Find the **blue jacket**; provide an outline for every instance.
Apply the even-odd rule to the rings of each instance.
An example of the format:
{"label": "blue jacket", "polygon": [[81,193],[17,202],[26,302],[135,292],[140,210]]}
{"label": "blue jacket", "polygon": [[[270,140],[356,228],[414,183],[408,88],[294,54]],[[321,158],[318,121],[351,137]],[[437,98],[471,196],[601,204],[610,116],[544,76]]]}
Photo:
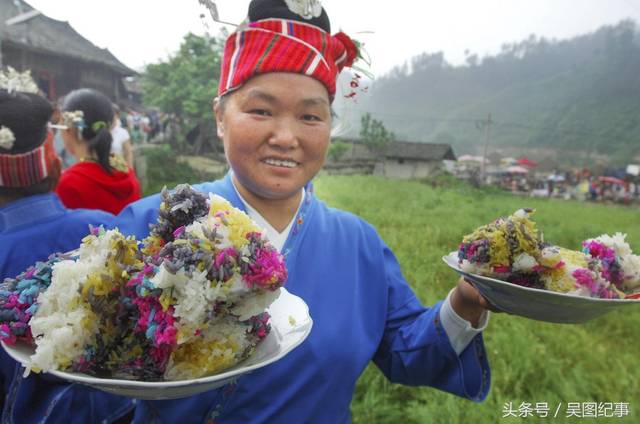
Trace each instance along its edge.
{"label": "blue jacket", "polygon": [[[347,423],[351,420],[349,407],[358,378],[371,359],[391,381],[411,385],[427,385],[478,401],[483,400],[489,392],[490,374],[481,334],[477,336],[459,356],[455,353],[439,320],[440,303],[428,309],[421,305],[403,277],[397,260],[372,227],[352,214],[330,208],[314,197],[309,184],[306,197],[283,249],[289,273],[286,289],[303,298],[309,306],[314,326],[307,340],[283,359],[239,379],[236,385],[183,399],[158,401],[139,401],[134,422],[203,423],[213,420],[218,423],[280,422],[305,423]],[[148,225],[156,221],[160,198],[157,194],[132,204],[117,216],[115,223],[125,234],[134,234],[140,239],[148,234]],[[244,208],[227,174],[223,180],[194,186],[200,191],[218,193],[240,209]]]}
{"label": "blue jacket", "polygon": [[[109,225],[114,217],[110,214],[95,210],[68,210],[60,202],[56,194],[50,193],[21,199],[0,208],[0,280],[9,277],[13,278],[36,262],[46,260],[51,253],[75,250],[89,231],[89,225]],[[107,394],[85,386],[67,383],[48,374],[31,374],[28,378],[23,377],[24,368],[0,349],[0,386],[2,401],[2,423],[77,423],[112,422],[123,416],[134,407],[131,399]]]}

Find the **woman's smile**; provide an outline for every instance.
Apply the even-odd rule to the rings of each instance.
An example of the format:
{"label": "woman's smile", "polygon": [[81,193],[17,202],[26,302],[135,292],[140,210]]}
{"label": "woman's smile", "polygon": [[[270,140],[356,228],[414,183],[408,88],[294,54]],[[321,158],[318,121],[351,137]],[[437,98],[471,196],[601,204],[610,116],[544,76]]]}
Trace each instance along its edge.
{"label": "woman's smile", "polygon": [[272,158],[267,158],[262,160],[262,162],[268,165],[280,168],[295,168],[299,166],[299,163],[295,161],[290,159]]}

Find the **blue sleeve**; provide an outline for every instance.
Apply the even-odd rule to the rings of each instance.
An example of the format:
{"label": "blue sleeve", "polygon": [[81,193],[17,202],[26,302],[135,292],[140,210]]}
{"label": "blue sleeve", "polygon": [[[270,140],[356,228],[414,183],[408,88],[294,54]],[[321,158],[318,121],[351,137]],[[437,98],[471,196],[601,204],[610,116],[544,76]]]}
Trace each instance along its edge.
{"label": "blue sleeve", "polygon": [[423,307],[403,277],[398,262],[388,247],[384,246],[384,267],[388,288],[388,304],[386,324],[382,340],[374,357],[375,363],[390,381],[410,385],[427,385],[476,401],[483,401],[488,394],[490,385],[490,371],[481,333],[475,337],[466,349],[458,356],[451,345],[439,318],[441,302],[430,308]]}
{"label": "blue sleeve", "polygon": [[84,386],[76,384],[71,384],[48,374],[32,374],[25,378],[23,375],[24,369],[3,351],[0,351],[0,364],[4,402],[2,406],[2,423],[79,423],[98,422],[111,423],[116,421],[131,411],[134,405],[133,400],[123,397],[109,394]]}
{"label": "blue sleeve", "polygon": [[158,216],[158,212],[161,201],[160,193],[139,200],[129,205],[116,216],[110,228],[118,228],[120,232],[126,235],[134,235],[138,241],[149,235],[149,225],[155,223]]}

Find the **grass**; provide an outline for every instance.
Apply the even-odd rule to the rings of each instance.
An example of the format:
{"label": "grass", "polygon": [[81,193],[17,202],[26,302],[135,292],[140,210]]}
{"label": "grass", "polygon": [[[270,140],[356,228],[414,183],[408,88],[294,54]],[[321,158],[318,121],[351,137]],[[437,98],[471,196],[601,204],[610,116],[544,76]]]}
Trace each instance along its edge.
{"label": "grass", "polygon": [[[484,336],[492,371],[492,390],[486,402],[478,404],[429,388],[413,388],[390,384],[374,366],[370,366],[359,380],[352,404],[354,424],[387,423],[489,423],[580,422],[594,419],[565,418],[567,402],[627,402],[630,414],[623,418],[598,418],[596,422],[640,422],[640,371],[637,354],[640,350],[640,307],[622,312],[614,312],[583,325],[564,325],[544,323],[504,314],[494,314]],[[368,176],[322,176],[315,181],[316,194],[330,205],[353,212],[373,224],[397,256],[407,280],[421,300],[427,305],[445,297],[457,280],[456,275],[442,263],[441,256],[455,249],[463,236],[478,226],[523,207],[532,207],[538,210],[534,218],[548,240],[565,247],[578,248],[582,240],[605,233],[624,232],[630,245],[640,252],[640,210],[625,207],[556,200],[534,199],[512,196],[493,189],[478,190],[453,180],[444,179],[428,182],[399,182]],[[196,182],[214,179],[217,175],[207,175],[177,161],[170,151],[163,149],[151,154],[148,179],[154,183],[145,193],[157,192],[165,185],[172,187],[181,182]],[[503,409],[509,401],[517,411],[521,403],[548,403],[551,417],[503,418]],[[551,418],[561,401],[561,410],[557,418]]]}
{"label": "grass", "polygon": [[[623,418],[598,418],[597,422],[640,422],[640,368],[637,361],[640,348],[640,307],[612,313],[582,325],[565,325],[544,323],[504,314],[493,314],[484,338],[492,370],[492,390],[486,402],[478,404],[429,388],[412,388],[390,384],[374,366],[370,366],[359,380],[352,404],[353,423],[493,423],[540,422],[548,420],[555,422],[582,422],[590,419],[565,418],[567,402],[627,402],[630,414]],[[318,196],[330,205],[353,212],[373,224],[398,257],[407,280],[423,303],[430,304],[445,297],[458,278],[441,262],[441,256],[455,249],[462,237],[478,226],[523,207],[533,207],[537,211],[534,217],[546,240],[571,248],[578,248],[582,240],[605,233],[623,232],[628,234],[627,241],[640,252],[640,211],[631,208],[569,201],[522,198],[489,190],[479,190],[456,184],[426,184],[418,182],[398,182],[367,176],[322,176],[315,181],[315,188]],[[503,409],[510,401],[517,412],[522,402],[547,402],[550,417],[503,418]],[[553,418],[555,409],[562,402],[558,418]]]}

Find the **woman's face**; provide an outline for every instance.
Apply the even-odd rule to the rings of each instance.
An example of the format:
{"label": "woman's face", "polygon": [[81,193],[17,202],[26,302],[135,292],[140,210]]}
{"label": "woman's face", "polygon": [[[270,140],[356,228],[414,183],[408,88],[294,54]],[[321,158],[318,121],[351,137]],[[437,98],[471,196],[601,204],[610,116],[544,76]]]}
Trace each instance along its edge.
{"label": "woman's face", "polygon": [[252,78],[225,100],[223,108],[217,103],[214,108],[216,114],[218,135],[223,141],[227,158],[238,182],[252,194],[264,199],[287,199],[297,195],[305,184],[312,179],[323,166],[330,138],[331,124],[330,102],[326,88],[318,81],[310,77],[293,73],[268,73]]}
{"label": "woman's face", "polygon": [[78,145],[78,140],[76,135],[78,130],[74,127],[68,128],[63,130],[59,130],[65,148],[70,154],[75,155],[76,149],[77,143]]}

